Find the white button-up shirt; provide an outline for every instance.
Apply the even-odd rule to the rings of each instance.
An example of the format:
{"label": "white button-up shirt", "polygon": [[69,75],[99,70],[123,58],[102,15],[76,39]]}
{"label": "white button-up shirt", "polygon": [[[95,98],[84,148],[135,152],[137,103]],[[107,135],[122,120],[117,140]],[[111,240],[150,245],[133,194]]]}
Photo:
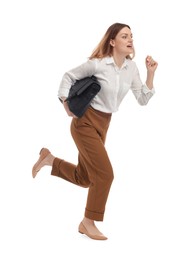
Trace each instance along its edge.
{"label": "white button-up shirt", "polygon": [[80,79],[94,75],[97,79],[100,84],[101,89],[94,99],[92,100],[91,105],[94,108],[100,111],[108,113],[112,113],[117,111],[123,99],[130,89],[131,89],[135,97],[140,105],[146,105],[155,92],[154,88],[150,90],[146,85],[142,83],[137,66],[136,66],[135,62],[126,58],[121,68],[117,67],[114,61],[113,57],[107,57],[102,59],[95,59],[89,60],[81,65],[69,71],[64,74],[60,85],[58,93],[58,97],[68,97],[70,87],[75,83],[75,81]]}

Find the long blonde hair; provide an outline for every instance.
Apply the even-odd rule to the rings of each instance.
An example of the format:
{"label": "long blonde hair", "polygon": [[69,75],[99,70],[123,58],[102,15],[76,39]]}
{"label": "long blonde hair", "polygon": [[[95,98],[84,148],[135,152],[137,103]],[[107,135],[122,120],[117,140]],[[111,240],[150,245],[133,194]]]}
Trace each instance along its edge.
{"label": "long blonde hair", "polygon": [[[110,42],[113,38],[114,40],[116,36],[122,28],[127,27],[130,29],[131,29],[129,25],[120,23],[114,23],[109,27],[101,40],[97,46],[94,50],[89,58],[90,59],[98,58],[102,58],[108,56],[112,56],[113,48],[110,44]],[[132,56],[128,55],[126,58],[132,59],[135,55],[135,50]]]}

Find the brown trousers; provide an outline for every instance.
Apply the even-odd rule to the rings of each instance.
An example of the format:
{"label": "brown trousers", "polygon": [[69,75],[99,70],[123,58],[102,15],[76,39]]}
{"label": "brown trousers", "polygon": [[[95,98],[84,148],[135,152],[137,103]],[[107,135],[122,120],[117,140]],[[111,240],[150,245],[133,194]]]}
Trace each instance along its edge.
{"label": "brown trousers", "polygon": [[55,176],[60,177],[74,184],[84,187],[88,187],[88,193],[87,202],[85,210],[85,217],[98,221],[102,221],[104,217],[105,207],[110,189],[113,179],[113,170],[106,150],[104,146],[107,132],[111,118],[111,114],[100,112],[90,107],[81,118],[73,118],[71,124],[71,133],[79,152],[78,161],[77,165],[70,163],[58,158],[54,160],[51,174]]}

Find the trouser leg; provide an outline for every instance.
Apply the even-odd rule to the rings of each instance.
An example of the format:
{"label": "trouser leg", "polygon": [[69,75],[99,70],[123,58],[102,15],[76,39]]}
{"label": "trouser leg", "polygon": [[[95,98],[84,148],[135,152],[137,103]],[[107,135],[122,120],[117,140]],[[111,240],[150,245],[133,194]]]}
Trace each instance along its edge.
{"label": "trouser leg", "polygon": [[104,117],[95,115],[93,111],[89,111],[86,117],[80,120],[75,120],[72,122],[71,129],[72,135],[75,142],[79,151],[81,162],[84,166],[87,173],[90,184],[88,192],[87,202],[85,212],[85,216],[88,218],[100,221],[102,221],[104,216],[105,208],[108,196],[113,179],[113,170],[106,150],[104,144],[108,127],[108,120]]}
{"label": "trouser leg", "polygon": [[84,187],[89,187],[90,183],[86,170],[80,159],[79,162],[77,166],[71,163],[66,161],[59,158],[55,158],[53,164],[52,168],[51,175],[59,177],[79,186]]}

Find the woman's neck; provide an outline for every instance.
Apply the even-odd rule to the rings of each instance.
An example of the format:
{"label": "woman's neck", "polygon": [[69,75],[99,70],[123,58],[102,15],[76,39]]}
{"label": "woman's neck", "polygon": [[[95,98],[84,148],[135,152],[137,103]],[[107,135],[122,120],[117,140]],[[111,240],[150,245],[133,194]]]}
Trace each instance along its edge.
{"label": "woman's neck", "polygon": [[114,53],[113,56],[114,61],[116,65],[120,68],[121,68],[125,60],[125,56],[118,55]]}

